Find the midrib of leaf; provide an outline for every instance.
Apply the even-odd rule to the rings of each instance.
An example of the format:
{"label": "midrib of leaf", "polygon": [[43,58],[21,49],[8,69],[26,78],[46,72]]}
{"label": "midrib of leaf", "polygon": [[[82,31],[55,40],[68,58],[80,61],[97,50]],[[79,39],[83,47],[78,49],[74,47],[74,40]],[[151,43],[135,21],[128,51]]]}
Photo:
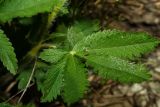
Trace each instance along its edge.
{"label": "midrib of leaf", "polygon": [[[160,43],[157,41],[153,41],[149,42],[145,41],[147,42],[133,44],[131,44],[121,45],[108,47],[104,48],[106,47],[102,48],[98,48],[94,49],[96,48],[92,49],[86,49],[86,51],[95,51],[109,49],[114,48],[114,49],[118,48],[116,49],[121,48],[125,47],[123,48],[134,46],[132,47],[136,46],[135,47],[137,46],[148,45],[156,43]],[[76,48],[74,48],[73,50],[74,52]],[[82,52],[80,51],[75,51],[78,52]]]}
{"label": "midrib of leaf", "polygon": [[[96,62],[95,61],[91,60],[89,58],[83,57],[84,58],[92,62],[103,67],[103,68],[106,68],[106,69],[111,69],[122,72],[124,71],[126,73],[130,75],[135,75],[136,77],[138,77],[138,78],[143,78],[144,80],[146,80],[146,78],[143,78],[143,76],[139,76],[139,75],[137,75],[136,73],[133,73],[134,71],[133,72],[128,72],[126,70],[119,70],[119,69],[116,69],[116,67],[110,67],[106,65],[107,66],[104,65]],[[81,56],[82,57],[82,56]],[[122,60],[122,59],[121,59]],[[107,72],[107,71],[106,72]]]}
{"label": "midrib of leaf", "polygon": [[[77,71],[77,69],[74,57],[75,56],[71,55],[71,58],[73,62],[74,71]],[[78,84],[74,82],[76,81],[71,81],[75,83],[73,84],[77,84],[76,85]],[[76,88],[77,88],[77,86],[73,87]]]}
{"label": "midrib of leaf", "polygon": [[[10,59],[10,56],[6,54],[5,54],[7,61],[11,66],[12,68],[10,69],[14,69],[15,72],[17,70],[15,69],[13,64]],[[11,71],[12,73],[14,72],[12,71]],[[7,51],[6,52],[7,54]],[[11,57],[11,59],[12,59],[12,58]]]}
{"label": "midrib of leaf", "polygon": [[[63,75],[65,74],[63,74],[66,61],[66,59],[64,59],[64,60],[56,65],[51,67],[48,71],[46,75],[47,79],[45,80],[43,84],[44,88],[42,86],[42,91],[43,95],[42,98],[42,102],[47,102],[48,100],[48,102],[52,101],[53,98],[58,98],[56,97],[60,94],[61,88],[63,85]],[[53,67],[55,68],[52,68]]]}
{"label": "midrib of leaf", "polygon": [[[76,72],[77,70],[77,69],[74,57],[72,54],[71,56],[73,63],[73,65]],[[73,80],[73,82],[74,82],[74,81]],[[76,84],[76,83],[75,82],[75,84]]]}
{"label": "midrib of leaf", "polygon": [[[55,80],[54,84],[56,84],[56,83],[58,80],[59,78],[60,80],[61,76],[63,77],[62,71],[58,72],[60,73],[57,72],[58,74]],[[50,93],[51,90],[54,89],[55,85],[52,85],[50,89],[45,91],[49,92],[48,93]],[[49,94],[45,97],[51,96]],[[58,92],[57,95],[59,94]],[[55,96],[54,97],[55,99]]]}
{"label": "midrib of leaf", "polygon": [[[74,56],[69,54],[68,56],[68,60],[69,59],[72,59],[73,63],[73,65],[74,71],[78,71],[77,70],[76,64],[74,58],[75,60]],[[73,83],[77,85],[78,84],[74,82],[76,81],[72,81]],[[76,88],[75,86],[74,88]],[[70,57],[71,58],[69,58],[69,57]]]}
{"label": "midrib of leaf", "polygon": [[67,84],[65,85],[64,86],[64,101],[68,103],[69,104],[70,104],[76,101],[83,96],[85,89],[86,91],[87,85],[87,80],[84,74],[85,70],[84,72],[85,69],[80,67],[83,67],[81,66],[81,62],[79,62],[77,58],[74,55],[70,54],[69,54],[67,55],[68,61],[67,60],[68,64],[66,67],[66,71],[64,75],[65,79],[64,80],[64,84]]}
{"label": "midrib of leaf", "polygon": [[[126,49],[131,48],[133,48],[130,46],[134,46],[136,48],[137,47],[141,47],[145,45],[146,47],[147,45],[152,46],[149,44],[154,44],[152,43],[145,43],[140,45],[138,44],[132,45],[120,46],[112,47],[104,48],[90,49],[86,49],[87,52],[94,52],[103,50],[107,51],[108,49],[108,51],[113,50],[120,50],[126,48]],[[148,48],[150,48],[149,46]]]}
{"label": "midrib of leaf", "polygon": [[5,67],[13,74],[16,74],[16,71],[18,67],[17,62],[16,56],[14,52],[14,48],[13,48],[11,43],[2,30],[0,30],[0,45],[1,43],[0,47],[0,51],[1,49],[0,54],[0,59]]}

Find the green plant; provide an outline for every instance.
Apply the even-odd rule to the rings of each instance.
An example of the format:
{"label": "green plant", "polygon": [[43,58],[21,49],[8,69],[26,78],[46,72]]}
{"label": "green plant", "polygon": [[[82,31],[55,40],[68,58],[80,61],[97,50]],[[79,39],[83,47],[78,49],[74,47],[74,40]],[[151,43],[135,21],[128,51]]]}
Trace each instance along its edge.
{"label": "green plant", "polygon": [[[60,94],[66,103],[71,104],[77,101],[82,98],[89,84],[87,80],[87,72],[89,67],[91,67],[94,73],[97,74],[105,79],[110,79],[118,81],[124,83],[128,83],[141,82],[149,79],[150,75],[146,69],[142,64],[137,64],[127,60],[133,60],[148,52],[152,51],[159,41],[145,33],[135,32],[125,32],[117,30],[101,30],[97,21],[90,21],[82,20],[74,22],[74,24],[68,27],[63,24],[61,24],[57,27],[55,32],[49,32],[49,30],[52,25],[52,23],[58,15],[66,13],[66,0],[25,0],[7,0],[0,2],[0,21],[3,26],[6,22],[10,22],[16,21],[15,18],[23,25],[31,26],[32,27],[26,37],[31,43],[33,47],[23,58],[24,63],[17,64],[17,60],[12,46],[5,34],[1,29],[0,32],[0,59],[9,71],[13,74],[18,74],[19,85],[18,86],[19,89],[24,89],[24,93],[22,95],[19,100],[20,101],[31,82],[36,83],[38,90],[42,92],[41,102],[50,102],[58,97]],[[37,23],[31,16],[35,16],[35,15],[41,18]],[[21,17],[31,17],[24,19]],[[17,73],[18,65],[19,65],[19,70]],[[39,16],[36,14],[41,13]]]}

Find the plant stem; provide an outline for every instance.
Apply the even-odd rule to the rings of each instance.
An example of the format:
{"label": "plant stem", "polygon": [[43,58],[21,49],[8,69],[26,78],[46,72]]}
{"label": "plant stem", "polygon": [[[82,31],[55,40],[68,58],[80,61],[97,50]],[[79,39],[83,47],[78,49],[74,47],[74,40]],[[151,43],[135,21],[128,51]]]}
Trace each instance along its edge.
{"label": "plant stem", "polygon": [[[7,100],[4,102],[7,103],[8,102],[19,94],[25,90],[24,88],[23,90],[21,90],[14,95],[12,96]],[[28,88],[34,85],[34,83],[33,83],[29,85]]]}
{"label": "plant stem", "polygon": [[27,90],[30,84],[34,74],[36,66],[37,59],[36,57],[35,63],[32,70],[30,77],[24,90],[19,99],[17,103],[21,103],[20,102]]}

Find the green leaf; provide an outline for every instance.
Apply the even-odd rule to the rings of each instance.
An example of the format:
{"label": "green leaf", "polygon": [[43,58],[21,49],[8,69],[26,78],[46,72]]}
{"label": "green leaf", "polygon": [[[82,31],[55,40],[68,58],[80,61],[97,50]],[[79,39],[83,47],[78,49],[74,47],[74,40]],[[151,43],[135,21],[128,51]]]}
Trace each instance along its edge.
{"label": "green leaf", "polygon": [[[45,79],[46,71],[51,67],[47,64],[42,62],[37,61],[36,63],[36,67],[34,77],[36,81],[35,80],[38,91],[42,91],[40,90],[43,89],[43,83],[46,78]],[[32,69],[33,69],[33,68],[32,67]]]}
{"label": "green leaf", "polygon": [[63,85],[63,74],[66,61],[65,60],[61,60],[63,61],[55,65],[53,65],[49,68],[51,69],[48,69],[47,73],[45,77],[46,77],[46,79],[43,84],[42,92],[43,94],[42,98],[42,102],[51,102],[53,99],[54,97],[56,100],[57,96],[58,94],[59,96],[62,87]]}
{"label": "green leaf", "polygon": [[0,107],[16,107],[9,104],[5,103],[4,103],[0,103]]}
{"label": "green leaf", "polygon": [[4,2],[4,0],[0,0],[0,3]]}
{"label": "green leaf", "polygon": [[71,55],[68,55],[68,58],[65,72],[64,73],[64,89],[63,87],[64,93],[64,101],[68,103],[69,104],[73,103],[77,101],[81,98],[83,97],[84,93],[86,90],[88,84],[86,74],[86,69],[85,69],[83,64],[81,62],[80,63],[78,59]]}
{"label": "green leaf", "polygon": [[20,73],[20,74],[17,78],[18,81],[19,79],[18,88],[19,89],[24,89],[26,86],[29,80],[31,73],[32,70],[30,69],[31,70],[26,70]]}
{"label": "green leaf", "polygon": [[62,59],[65,54],[66,54],[68,53],[64,51],[59,49],[45,49],[42,53],[41,51],[39,58],[42,58],[40,59],[47,61],[45,62],[56,63],[61,59]]}
{"label": "green leaf", "polygon": [[59,35],[57,36],[62,36],[66,35],[68,29],[63,22],[62,24],[58,25],[56,29],[56,33],[61,34]]}
{"label": "green leaf", "polygon": [[101,55],[105,56],[109,55],[122,58],[127,58],[132,59],[136,57],[138,57],[142,54],[149,52],[154,49],[154,48],[159,42],[159,41],[155,39],[144,33],[139,33],[123,32],[115,30],[111,31],[112,30],[106,30],[108,31],[98,32],[93,34],[83,39],[83,40],[76,44],[73,50],[74,51],[76,51],[82,54]]}
{"label": "green leaf", "polygon": [[45,80],[45,72],[41,69],[39,69],[38,72],[36,72],[34,76],[36,79],[37,90],[39,91],[43,90],[43,83]]}
{"label": "green leaf", "polygon": [[30,17],[39,13],[49,12],[52,11],[53,7],[57,5],[62,4],[62,1],[64,0],[7,0],[3,1],[0,5],[0,22],[5,22],[12,19],[12,18],[21,17]]}
{"label": "green leaf", "polygon": [[88,21],[83,21],[75,22],[75,24],[68,29],[67,36],[68,40],[72,47],[79,41],[83,39],[85,37],[94,32],[99,30],[99,23],[96,21],[90,21],[86,20]]}
{"label": "green leaf", "polygon": [[33,23],[33,17],[24,17],[26,18],[21,18],[19,19],[19,23],[25,26],[32,25]]}
{"label": "green leaf", "polygon": [[16,74],[16,71],[18,67],[17,62],[16,56],[14,52],[14,47],[13,49],[11,42],[10,44],[9,40],[3,32],[4,31],[0,30],[0,60],[2,61],[3,65],[7,67],[7,68],[12,74]]}
{"label": "green leaf", "polygon": [[145,68],[141,65],[137,65],[133,63],[127,62],[129,61],[122,60],[122,59],[110,56],[106,57],[100,56],[98,56],[91,55],[86,57],[87,61],[87,64],[92,65],[94,69],[98,70],[100,76],[101,76],[107,79],[117,80],[123,83],[140,82],[144,81],[149,79],[150,75]]}

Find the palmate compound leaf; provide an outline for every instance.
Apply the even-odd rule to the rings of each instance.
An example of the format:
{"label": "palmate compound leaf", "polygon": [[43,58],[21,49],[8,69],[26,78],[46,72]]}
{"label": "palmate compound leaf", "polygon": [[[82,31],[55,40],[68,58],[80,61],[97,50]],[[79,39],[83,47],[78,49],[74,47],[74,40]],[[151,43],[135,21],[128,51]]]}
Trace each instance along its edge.
{"label": "palmate compound leaf", "polygon": [[75,57],[72,55],[68,55],[65,72],[64,73],[64,85],[63,89],[64,93],[63,95],[64,97],[64,101],[68,103],[69,104],[73,103],[77,101],[81,98],[83,97],[85,91],[86,91],[88,84],[86,72],[86,69],[85,69],[83,64]]}
{"label": "palmate compound leaf", "polygon": [[18,67],[17,62],[16,56],[14,52],[14,48],[13,48],[11,43],[10,43],[8,38],[6,36],[2,30],[0,30],[0,59],[5,67],[13,74],[16,74],[16,71]]}
{"label": "palmate compound leaf", "polygon": [[99,75],[107,79],[110,79],[119,81],[123,83],[140,82],[144,81],[149,79],[150,76],[149,73],[145,72],[148,71],[141,65],[130,63],[128,61],[120,59],[120,58],[109,56],[107,57],[90,55],[86,57],[87,61],[87,65],[88,64],[92,66],[98,71]]}
{"label": "palmate compound leaf", "polygon": [[[146,69],[141,65],[131,63],[125,60],[128,59],[132,59],[139,56],[145,52],[151,51],[153,47],[158,44],[158,41],[152,38],[145,34],[141,33],[132,33],[134,34],[117,31],[116,30],[112,31],[108,30],[110,31],[104,31],[96,33],[93,34],[84,38],[76,44],[71,52],[67,52],[62,59],[66,58],[66,61],[63,74],[63,79],[64,81],[61,89],[62,89],[64,101],[70,104],[76,101],[80,98],[81,98],[86,88],[87,82],[85,73],[85,69],[84,64],[80,63],[80,59],[76,57],[78,56],[85,59],[86,59],[87,63],[95,68],[102,77],[109,79],[117,80],[121,82],[131,83],[134,82],[140,82],[148,79],[150,76],[146,71]],[[52,95],[45,100],[46,101],[51,100],[54,96]],[[48,85],[46,89],[51,87],[55,83],[52,83]],[[52,81],[52,78],[50,78],[46,84]],[[51,74],[47,76],[51,76],[53,74]],[[44,92],[45,94],[45,89]],[[49,95],[52,93],[48,94]]]}
{"label": "palmate compound leaf", "polygon": [[108,79],[109,78],[110,79],[117,80],[121,82],[140,82],[148,79],[149,75],[146,71],[144,67],[140,65],[131,64],[127,61],[123,59],[125,59],[130,58],[128,59],[133,59],[133,58],[141,55],[142,54],[152,50],[158,43],[157,39],[152,38],[147,35],[143,33],[128,33],[115,30],[112,31],[110,30],[106,31],[104,31],[92,34],[92,35],[85,38],[74,46],[73,51],[77,52],[76,53],[76,54],[86,59],[88,64],[92,65],[96,70],[98,70],[100,75]]}
{"label": "palmate compound leaf", "polygon": [[53,63],[57,63],[61,58],[62,60],[63,55],[64,57],[66,53],[67,55],[67,52],[60,49],[46,49],[42,52],[41,53],[39,57],[40,58],[45,61],[48,62]]}
{"label": "palmate compound leaf", "polygon": [[81,53],[88,54],[101,55],[105,56],[109,55],[122,58],[129,59],[134,59],[135,57],[139,57],[140,55],[150,51],[154,49],[154,48],[159,42],[159,41],[155,39],[144,33],[136,32],[138,33],[128,32],[123,32],[116,30],[105,30],[107,31],[98,32],[91,35],[85,38],[74,46],[73,51],[79,52],[81,55]]}
{"label": "palmate compound leaf", "polygon": [[79,41],[83,39],[83,38],[88,36],[88,35],[93,33],[94,32],[98,31],[100,29],[98,21],[94,20],[95,21],[91,21],[87,20],[88,21],[80,20],[82,21],[77,22],[79,21],[75,22],[75,24],[68,29],[67,35],[67,39],[69,42],[72,48],[78,41]]}
{"label": "palmate compound leaf", "polygon": [[63,78],[65,66],[66,61],[65,60],[61,60],[63,61],[56,64],[57,65],[52,65],[48,70],[46,76],[45,74],[46,79],[43,83],[42,85],[43,85],[42,89],[41,90],[43,95],[41,99],[42,99],[42,102],[51,102],[53,99],[54,98],[56,99],[58,94],[59,95],[60,95],[61,89],[63,85]]}
{"label": "palmate compound leaf", "polygon": [[53,7],[61,4],[64,3],[64,0],[6,0],[1,3],[0,4],[0,22],[5,22],[12,19],[12,18],[21,17],[30,17],[39,13],[48,12],[52,11]]}

